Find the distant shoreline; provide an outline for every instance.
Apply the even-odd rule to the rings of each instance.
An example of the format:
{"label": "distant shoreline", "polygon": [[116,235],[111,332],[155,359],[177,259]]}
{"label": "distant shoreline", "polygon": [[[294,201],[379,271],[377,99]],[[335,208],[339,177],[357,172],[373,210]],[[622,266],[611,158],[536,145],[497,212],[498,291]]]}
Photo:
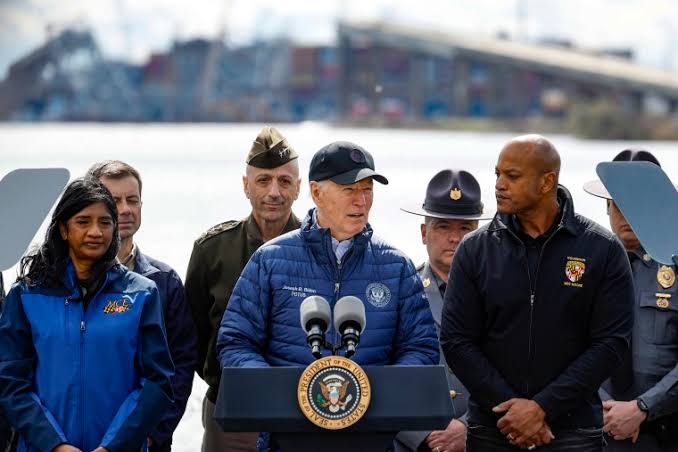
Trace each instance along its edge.
{"label": "distant shoreline", "polygon": [[[631,140],[674,141],[678,140],[678,118],[646,118],[642,119],[628,116],[610,110],[598,111],[593,107],[586,111],[566,118],[555,118],[535,117],[508,119],[486,118],[449,117],[432,120],[415,120],[406,118],[394,120],[382,117],[370,117],[317,122],[333,127],[342,128],[446,131],[453,131],[479,133],[532,133],[570,135],[583,139],[602,140]],[[225,125],[242,125],[254,122],[230,122],[206,120],[182,121],[111,121],[101,120],[35,121],[5,120],[0,122],[0,126],[13,125],[109,124],[152,125],[179,125],[202,124]],[[261,121],[255,123],[286,124],[299,124],[316,121],[287,122],[276,121]]]}

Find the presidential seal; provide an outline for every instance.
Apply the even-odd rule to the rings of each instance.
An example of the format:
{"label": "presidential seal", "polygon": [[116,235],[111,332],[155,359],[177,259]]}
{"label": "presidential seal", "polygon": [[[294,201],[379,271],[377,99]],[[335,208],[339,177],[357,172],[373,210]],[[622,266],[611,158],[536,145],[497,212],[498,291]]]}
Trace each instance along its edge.
{"label": "presidential seal", "polygon": [[390,302],[391,298],[391,293],[389,289],[386,285],[382,283],[377,282],[375,283],[371,283],[367,286],[366,290],[365,295],[369,303],[378,308],[381,308],[385,306]]}
{"label": "presidential seal", "polygon": [[351,426],[361,419],[367,410],[371,397],[371,389],[367,375],[359,365],[349,359],[338,356],[328,356],[313,362],[304,370],[298,384],[297,397],[302,412],[309,421],[322,428],[330,430],[338,430]]}

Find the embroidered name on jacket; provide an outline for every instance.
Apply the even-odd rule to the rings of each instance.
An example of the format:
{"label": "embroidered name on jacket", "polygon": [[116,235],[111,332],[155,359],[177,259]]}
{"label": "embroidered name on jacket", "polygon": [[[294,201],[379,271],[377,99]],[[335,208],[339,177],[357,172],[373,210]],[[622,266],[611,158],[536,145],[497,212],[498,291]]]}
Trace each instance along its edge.
{"label": "embroidered name on jacket", "polygon": [[317,290],[310,288],[298,286],[292,286],[284,285],[282,289],[285,290],[290,291],[291,296],[296,297],[302,297],[304,298],[308,296],[317,294]]}
{"label": "embroidered name on jacket", "polygon": [[106,314],[120,314],[128,311],[132,307],[133,303],[132,299],[126,296],[121,300],[115,300],[109,301],[104,308],[103,311]]}
{"label": "embroidered name on jacket", "polygon": [[582,278],[586,270],[585,258],[573,257],[568,256],[565,268],[565,273],[568,280],[563,283],[565,286],[580,287],[584,286],[579,282]]}

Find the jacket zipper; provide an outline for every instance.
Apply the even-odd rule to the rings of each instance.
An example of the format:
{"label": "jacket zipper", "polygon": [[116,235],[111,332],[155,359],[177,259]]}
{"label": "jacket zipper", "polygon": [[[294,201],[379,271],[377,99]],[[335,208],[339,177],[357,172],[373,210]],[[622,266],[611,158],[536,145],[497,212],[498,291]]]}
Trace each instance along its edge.
{"label": "jacket zipper", "polygon": [[338,299],[340,287],[340,283],[342,266],[342,262],[339,260],[336,261],[337,265],[337,274],[335,282],[335,292],[334,290],[335,301],[335,303]]}
{"label": "jacket zipper", "polygon": [[[80,362],[80,377],[81,399],[81,413],[84,419],[86,418],[85,409],[86,409],[85,396],[85,371],[86,367],[85,358],[85,346],[86,324],[85,320],[86,312],[84,304],[84,300],[82,300],[80,304],[81,311],[80,332],[80,353],[81,357]],[[91,308],[96,300],[108,283],[109,276],[107,272],[104,277],[104,281],[89,302],[89,308]],[[83,444],[85,441],[85,426],[84,421],[81,424],[81,437]]]}
{"label": "jacket zipper", "polygon": [[[539,270],[545,247],[562,227],[562,222],[551,235],[546,240],[542,246],[539,255],[535,272],[535,284],[533,289],[529,266],[529,260],[527,256],[527,251],[525,254],[525,259],[528,281],[530,295],[529,299],[530,307],[530,313],[528,333],[528,348],[527,361],[528,371],[526,377],[526,395],[529,395],[530,389],[531,360],[532,350],[532,341],[533,319],[536,286],[538,279]],[[520,238],[507,228],[508,232],[520,243],[525,247],[525,245]]]}
{"label": "jacket zipper", "polygon": [[530,314],[528,342],[528,374],[526,380],[526,394],[529,396],[532,350],[531,343],[532,345],[533,316],[536,286],[537,285],[540,266],[545,248],[550,241],[558,232],[561,228],[563,224],[559,224],[555,231],[549,236],[541,247],[535,272],[535,280],[534,289],[532,286],[531,279],[529,276],[529,261],[528,264],[528,280],[530,284]]}
{"label": "jacket zipper", "polygon": [[[85,360],[85,338],[86,326],[84,318],[84,307],[81,302],[81,311],[82,311],[80,323],[80,367],[79,371],[81,395],[80,399],[81,403],[81,414],[85,420],[85,380],[84,376]],[[81,424],[81,440],[84,444],[85,438],[85,426],[84,421]]]}
{"label": "jacket zipper", "polygon": [[[335,305],[339,298],[341,283],[341,275],[343,264],[353,252],[353,247],[344,254],[343,259],[337,259],[333,249],[331,245],[331,235],[330,237],[330,245],[329,250],[336,264],[335,282],[334,291],[334,301]],[[337,340],[341,341],[341,338],[338,336],[339,332],[335,331],[334,343],[332,345],[333,347],[337,345]],[[341,344],[339,341],[339,347]]]}

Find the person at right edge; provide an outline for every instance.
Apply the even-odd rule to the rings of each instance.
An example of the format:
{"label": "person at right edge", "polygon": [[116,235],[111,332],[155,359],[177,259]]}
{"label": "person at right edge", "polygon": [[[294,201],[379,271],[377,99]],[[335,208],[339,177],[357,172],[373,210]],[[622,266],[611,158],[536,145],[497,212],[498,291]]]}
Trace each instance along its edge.
{"label": "person at right edge", "polygon": [[633,283],[629,263],[622,245],[608,230],[575,212],[571,195],[565,187],[559,185],[560,156],[551,142],[539,135],[527,135],[512,139],[502,149],[495,168],[497,213],[490,223],[465,236],[455,253],[446,290],[441,329],[441,343],[447,362],[469,391],[467,452],[513,451],[519,448],[586,452],[603,451],[602,408],[597,389],[620,363],[629,346],[632,324]]}
{"label": "person at right edge", "polygon": [[[605,451],[640,451],[644,452],[665,451],[678,451],[678,304],[675,300],[677,292],[675,266],[665,266],[652,259],[645,251],[631,227],[601,182],[596,180],[585,183],[584,188],[589,194],[606,199],[611,228],[624,245],[630,260],[635,285],[634,324],[631,349],[622,365],[601,388],[604,413],[604,430],[608,435]],[[627,149],[616,155],[612,161],[645,161],[660,165],[655,156],[646,150]],[[659,221],[661,213],[657,211]]]}

